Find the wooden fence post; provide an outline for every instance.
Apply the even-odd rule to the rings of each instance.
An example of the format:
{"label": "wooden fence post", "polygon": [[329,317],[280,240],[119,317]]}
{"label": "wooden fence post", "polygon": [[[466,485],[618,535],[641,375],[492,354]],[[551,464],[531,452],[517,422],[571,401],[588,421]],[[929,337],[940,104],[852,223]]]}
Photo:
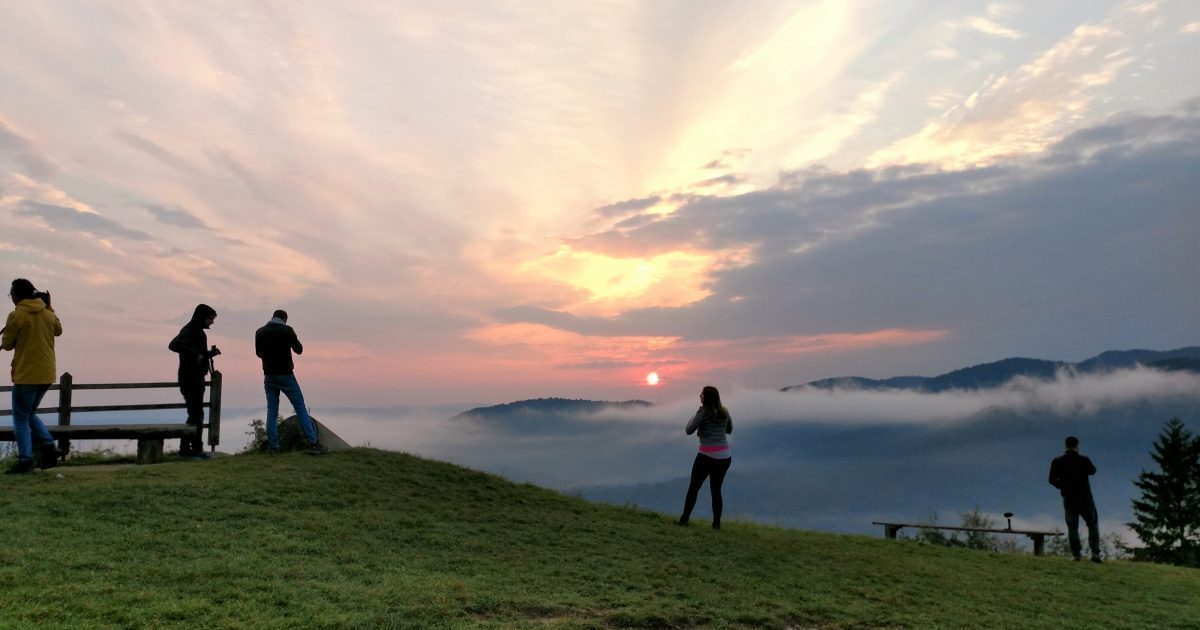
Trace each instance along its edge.
{"label": "wooden fence post", "polygon": [[[71,422],[72,392],[73,377],[69,372],[65,372],[60,376],[59,385],[59,398],[58,425],[70,426]],[[60,439],[58,442],[60,451],[64,452],[68,452],[70,448],[70,441],[66,439]]]}
{"label": "wooden fence post", "polygon": [[210,396],[210,402],[208,444],[214,452],[216,447],[219,443],[220,435],[220,415],[222,380],[222,376],[220,372],[215,370],[211,373]]}

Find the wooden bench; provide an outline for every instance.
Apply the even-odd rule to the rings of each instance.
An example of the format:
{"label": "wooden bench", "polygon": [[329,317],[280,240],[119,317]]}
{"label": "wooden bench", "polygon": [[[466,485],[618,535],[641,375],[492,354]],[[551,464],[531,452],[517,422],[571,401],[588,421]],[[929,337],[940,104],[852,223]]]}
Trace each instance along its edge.
{"label": "wooden bench", "polygon": [[[71,374],[64,372],[58,385],[51,385],[50,390],[59,392],[59,405],[55,407],[44,407],[37,410],[39,414],[58,413],[59,424],[46,427],[58,441],[61,450],[68,451],[70,439],[133,439],[138,441],[137,464],[147,464],[161,462],[164,439],[188,437],[195,434],[197,427],[183,422],[163,424],[136,423],[114,424],[71,424],[72,413],[186,409],[186,403],[116,405],[72,406],[73,392],[79,390],[178,388],[178,382],[97,384],[74,384]],[[208,445],[214,450],[219,443],[220,433],[221,373],[214,371],[206,384],[210,400],[203,405],[209,410],[208,419],[200,428],[208,430]],[[0,441],[15,439],[13,427],[0,427]],[[0,409],[0,417],[12,415],[12,409]],[[13,386],[0,386],[0,392],[11,392]]]}
{"label": "wooden bench", "polygon": [[944,526],[932,524],[917,524],[882,522],[876,521],[872,524],[883,525],[885,537],[889,539],[896,539],[899,531],[903,528],[933,529],[992,533],[1015,534],[1025,535],[1033,541],[1034,556],[1044,556],[1045,536],[1061,536],[1063,532],[1052,532],[1025,530],[1016,530],[1009,528],[1002,529],[976,528],[953,526]]}
{"label": "wooden bench", "polygon": [[[136,439],[138,443],[137,464],[158,463],[163,459],[164,439],[189,437],[195,434],[197,428],[193,425],[181,424],[106,424],[104,425],[46,425],[52,435],[61,442],[76,439]],[[0,440],[15,441],[14,430],[10,427],[0,427]]]}

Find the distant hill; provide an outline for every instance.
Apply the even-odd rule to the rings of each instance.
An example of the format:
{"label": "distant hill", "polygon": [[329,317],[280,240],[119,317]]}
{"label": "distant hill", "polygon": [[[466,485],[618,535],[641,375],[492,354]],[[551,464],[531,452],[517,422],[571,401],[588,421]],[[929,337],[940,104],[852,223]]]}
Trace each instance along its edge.
{"label": "distant hill", "polygon": [[618,402],[555,398],[539,398],[470,409],[453,417],[451,421],[476,423],[485,425],[492,429],[514,434],[528,434],[541,433],[550,427],[560,430],[568,430],[578,434],[589,433],[602,429],[600,423],[588,422],[587,417],[605,411],[650,407],[652,403],[640,400],[631,400]]}
{"label": "distant hill", "polygon": [[610,409],[621,409],[653,406],[649,401],[635,400],[615,402],[557,398],[550,397],[518,401],[483,407],[474,408],[458,414],[457,418],[469,417],[482,419],[495,418],[506,418],[518,415],[540,414],[545,415],[593,413]]}
{"label": "distant hill", "polygon": [[971,390],[997,387],[1019,376],[1050,381],[1059,369],[1070,369],[1078,373],[1095,373],[1131,368],[1141,365],[1167,371],[1185,370],[1200,371],[1200,345],[1167,351],[1140,350],[1108,351],[1078,363],[1025,358],[1010,358],[960,369],[934,377],[902,376],[885,379],[876,379],[854,376],[827,378],[800,385],[784,387],[781,392],[806,388],[829,389],[886,390],[905,389],[935,393],[950,390]]}

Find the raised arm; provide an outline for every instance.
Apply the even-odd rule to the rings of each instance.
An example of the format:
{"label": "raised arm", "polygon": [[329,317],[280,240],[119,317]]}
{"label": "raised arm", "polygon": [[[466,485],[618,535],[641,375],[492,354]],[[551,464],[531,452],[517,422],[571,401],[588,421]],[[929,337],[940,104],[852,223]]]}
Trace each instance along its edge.
{"label": "raised arm", "polygon": [[18,335],[18,329],[15,323],[16,311],[9,314],[6,324],[3,330],[2,339],[0,342],[0,346],[4,350],[13,350],[16,344]]}
{"label": "raised arm", "polygon": [[291,333],[291,342],[290,346],[292,350],[298,355],[303,354],[303,346],[294,330],[295,329],[289,329]]}
{"label": "raised arm", "polygon": [[702,406],[688,423],[685,430],[687,435],[693,434],[699,427],[703,419],[703,408]]}

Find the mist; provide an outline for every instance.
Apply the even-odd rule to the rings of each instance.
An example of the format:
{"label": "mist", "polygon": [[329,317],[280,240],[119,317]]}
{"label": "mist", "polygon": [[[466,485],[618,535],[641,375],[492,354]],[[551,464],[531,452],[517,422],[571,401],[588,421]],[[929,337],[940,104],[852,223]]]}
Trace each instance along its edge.
{"label": "mist", "polygon": [[[372,409],[312,409],[312,414],[352,445],[388,449],[451,462],[558,489],[661,481],[685,475],[697,440],[682,431],[699,403],[693,399],[641,408],[607,410],[591,414],[560,414],[522,417],[521,422],[454,417],[463,407]],[[761,445],[764,433],[777,438],[798,430],[809,438],[830,432],[922,428],[936,434],[979,423],[982,415],[1034,416],[1072,428],[1085,439],[1091,423],[1101,432],[1107,411],[1153,400],[1194,416],[1200,402],[1200,375],[1139,368],[1100,374],[1076,374],[1065,369],[1049,382],[1019,377],[996,389],[926,393],[905,390],[887,391],[802,389],[785,392],[736,387],[723,393],[723,401],[732,414],[735,429],[730,438],[734,456],[743,467],[770,463],[780,456],[780,444]],[[264,414],[251,411],[227,419],[226,448],[239,448],[246,443],[240,425]],[[1140,453],[1150,448],[1148,443],[1136,445]],[[1045,448],[1058,449],[1058,441]]]}

